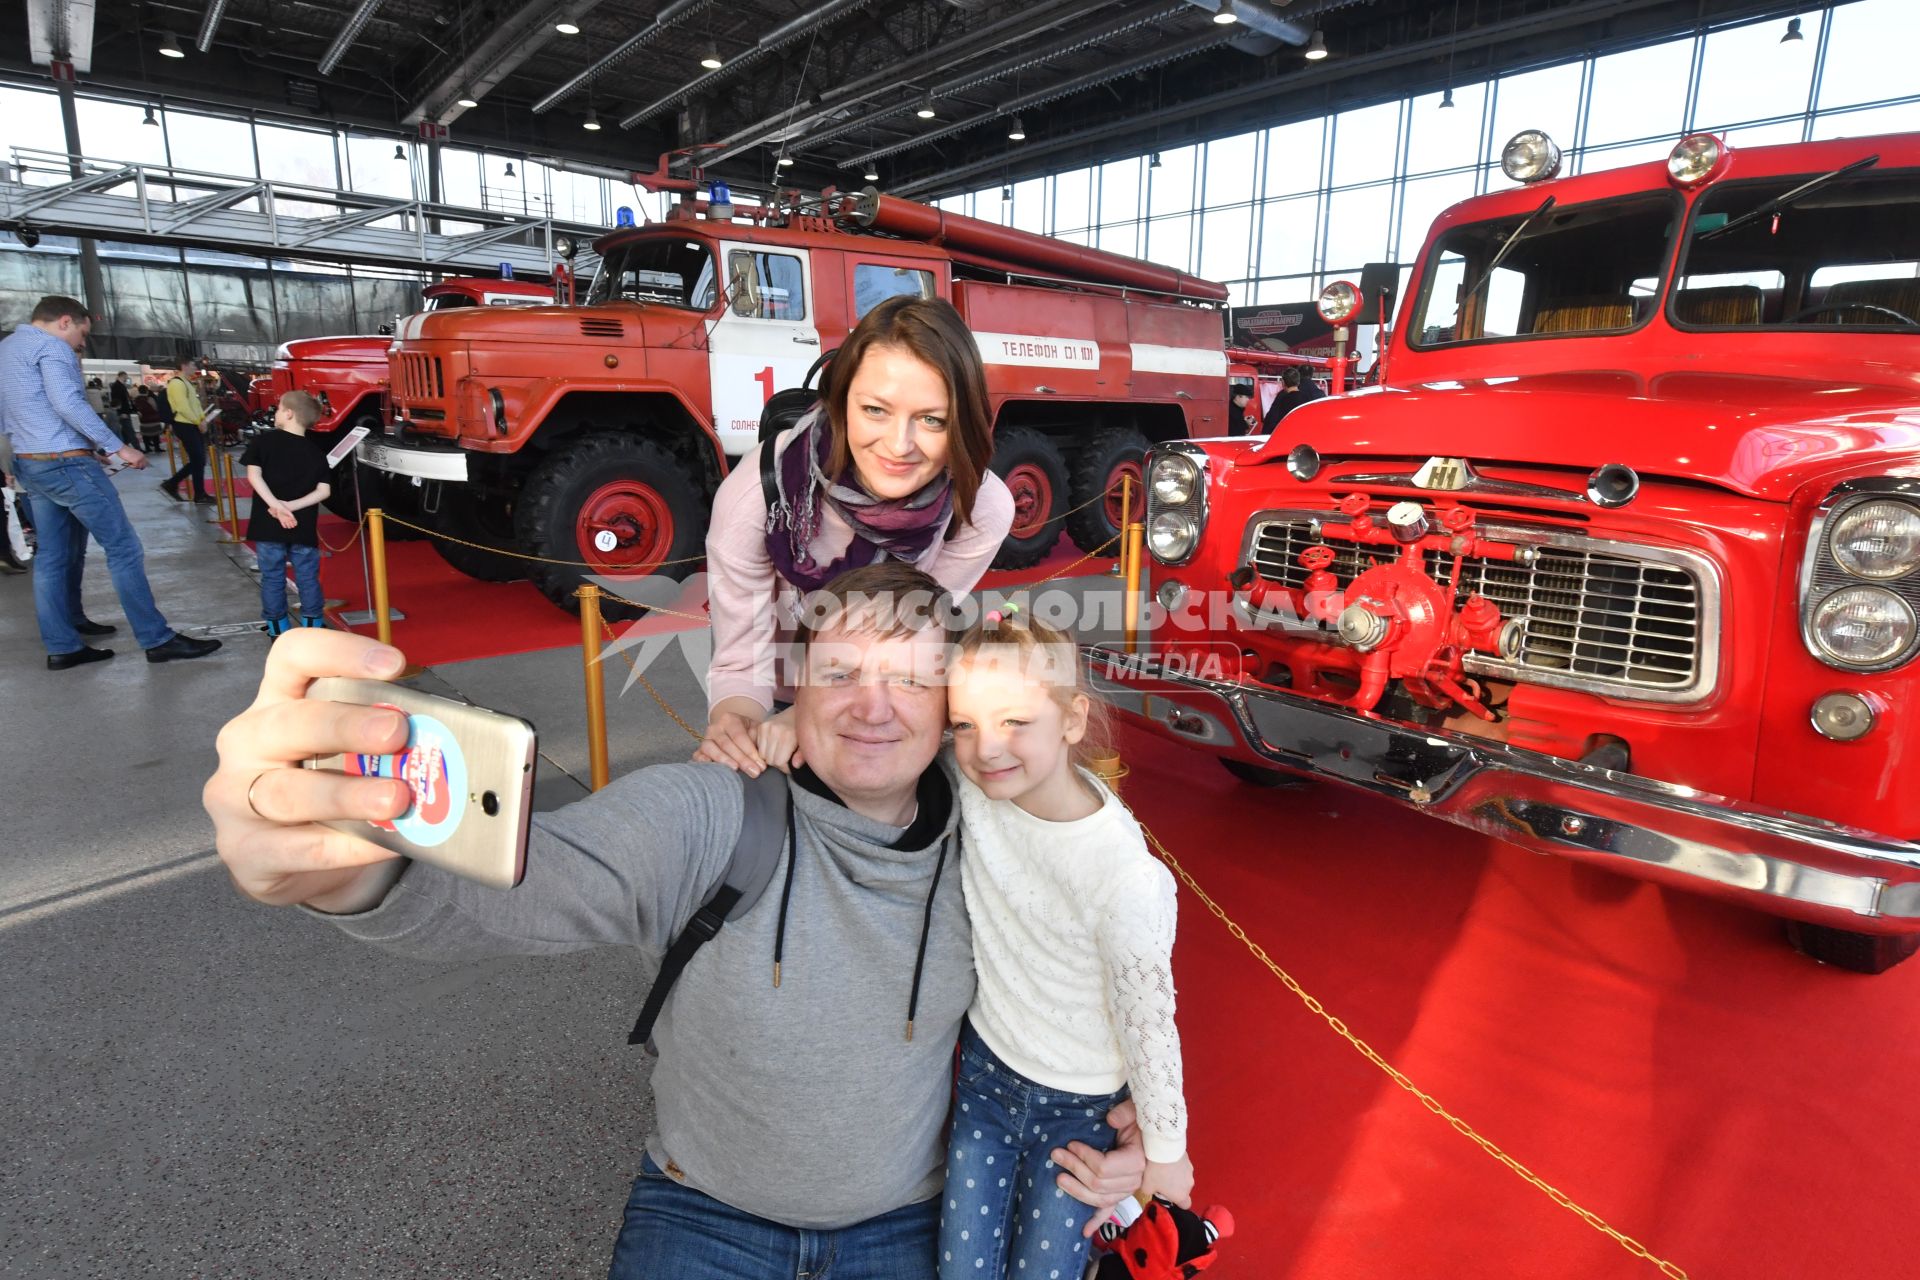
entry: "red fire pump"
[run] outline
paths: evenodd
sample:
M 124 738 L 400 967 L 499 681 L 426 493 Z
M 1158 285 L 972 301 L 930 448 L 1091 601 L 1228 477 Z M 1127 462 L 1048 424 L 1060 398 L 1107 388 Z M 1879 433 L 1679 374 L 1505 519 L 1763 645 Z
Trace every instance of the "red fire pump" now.
M 1377 706 L 1389 680 L 1398 679 L 1417 702 L 1441 710 L 1457 705 L 1484 719 L 1493 720 L 1477 682 L 1464 674 L 1462 659 L 1467 651 L 1489 652 L 1509 661 L 1518 654 L 1523 632 L 1521 622 L 1504 619 L 1496 603 L 1476 592 L 1456 609 L 1462 571 L 1469 557 L 1527 564 L 1538 553 L 1532 548 L 1480 537 L 1474 530 L 1475 512 L 1452 506 L 1439 512 L 1439 530 L 1419 502 L 1399 501 L 1388 510 L 1383 524 L 1370 516 L 1371 498 L 1352 493 L 1337 505 L 1346 522 L 1325 521 L 1320 528 L 1323 543 L 1304 549 L 1298 558 L 1309 574 L 1299 592 L 1245 575 L 1250 604 L 1334 625 L 1343 644 L 1363 655 L 1359 690 L 1341 701 L 1363 711 Z M 1398 559 L 1372 562 L 1343 589 L 1331 568 L 1338 554 L 1326 541 L 1399 548 Z M 1453 561 L 1448 582 L 1439 582 L 1427 568 L 1427 553 L 1449 554 Z

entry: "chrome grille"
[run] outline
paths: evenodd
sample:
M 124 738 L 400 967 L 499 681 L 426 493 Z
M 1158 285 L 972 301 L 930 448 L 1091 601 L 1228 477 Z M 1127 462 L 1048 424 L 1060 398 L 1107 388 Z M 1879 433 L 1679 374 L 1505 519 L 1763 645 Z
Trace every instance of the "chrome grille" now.
M 1479 592 L 1499 606 L 1504 616 L 1525 621 L 1522 649 L 1514 662 L 1473 654 L 1464 661 L 1470 670 L 1533 682 L 1666 701 L 1700 697 L 1710 691 L 1717 666 L 1718 592 L 1711 564 L 1695 553 L 1592 539 L 1579 534 L 1481 526 L 1482 535 L 1533 545 L 1539 556 L 1532 565 L 1469 558 L 1461 571 L 1460 600 Z M 1307 547 L 1323 543 L 1311 534 L 1309 513 L 1257 518 L 1248 541 L 1247 560 L 1263 579 L 1298 590 L 1308 576 L 1298 557 Z M 1337 554 L 1331 569 L 1344 586 L 1368 566 L 1396 558 L 1396 549 L 1324 540 Z M 1428 555 L 1428 571 L 1442 584 L 1451 578 L 1454 556 L 1441 553 Z

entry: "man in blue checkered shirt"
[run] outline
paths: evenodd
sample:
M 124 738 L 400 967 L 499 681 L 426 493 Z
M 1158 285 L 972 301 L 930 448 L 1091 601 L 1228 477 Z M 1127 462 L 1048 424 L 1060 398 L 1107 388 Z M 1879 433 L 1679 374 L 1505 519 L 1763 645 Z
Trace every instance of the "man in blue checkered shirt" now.
M 146 467 L 146 455 L 120 440 L 88 403 L 78 358 L 91 330 L 91 317 L 85 306 L 72 298 L 49 296 L 40 300 L 28 322 L 0 342 L 0 432 L 11 439 L 16 483 L 30 498 L 39 548 L 32 563 L 36 611 L 50 670 L 63 670 L 113 657 L 113 650 L 87 646 L 83 637 L 110 634 L 115 628 L 85 619 L 80 600 L 86 540 L 90 533 L 106 550 L 109 572 L 128 621 L 151 663 L 200 657 L 219 649 L 220 643 L 175 634 L 155 605 L 144 570 L 144 551 L 105 469 L 115 459 L 136 469 Z

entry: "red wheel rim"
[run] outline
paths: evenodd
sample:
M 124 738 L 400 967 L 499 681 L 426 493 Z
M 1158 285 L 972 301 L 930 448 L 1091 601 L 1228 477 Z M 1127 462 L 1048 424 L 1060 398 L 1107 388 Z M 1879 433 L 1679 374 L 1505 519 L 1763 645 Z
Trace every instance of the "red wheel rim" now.
M 1054 497 L 1052 483 L 1045 470 L 1036 464 L 1020 464 L 1011 469 L 1004 480 L 1014 499 L 1015 511 L 1009 536 L 1018 539 L 1030 538 L 1040 534 L 1051 517 Z
M 1144 474 L 1142 463 L 1138 460 L 1124 460 L 1114 466 L 1109 476 L 1105 492 L 1105 506 L 1108 523 L 1117 531 L 1122 529 L 1125 523 L 1143 521 L 1146 507 L 1143 482 Z M 1131 510 L 1123 516 L 1122 505 L 1122 479 L 1131 476 Z
M 651 569 L 666 558 L 674 537 L 673 517 L 666 503 L 655 489 L 639 480 L 621 479 L 602 486 L 585 499 L 575 521 L 575 539 L 581 559 L 600 571 L 610 573 L 634 573 Z

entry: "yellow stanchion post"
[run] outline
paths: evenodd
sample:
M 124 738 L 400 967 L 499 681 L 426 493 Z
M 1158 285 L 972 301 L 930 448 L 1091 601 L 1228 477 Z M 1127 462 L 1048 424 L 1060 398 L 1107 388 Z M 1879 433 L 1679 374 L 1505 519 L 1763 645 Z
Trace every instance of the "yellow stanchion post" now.
M 1123 584 L 1123 633 L 1125 650 L 1130 653 L 1136 652 L 1138 623 L 1141 601 L 1141 565 L 1144 524 L 1132 520 L 1131 499 L 1131 475 L 1123 475 L 1121 568 Z
M 371 589 L 373 598 L 370 602 L 378 640 L 383 644 L 392 644 L 392 629 L 390 613 L 383 511 L 377 507 L 365 511 L 372 580 Z
M 582 646 L 586 701 L 591 788 L 597 791 L 607 786 L 610 779 L 605 708 L 604 675 L 601 650 L 602 625 L 599 588 L 592 584 L 584 584 L 576 589 L 582 630 Z
M 216 512 L 224 510 L 226 514 L 222 522 L 222 535 L 219 541 L 223 543 L 236 544 L 245 540 L 239 536 L 239 524 L 232 458 L 226 451 L 215 450 L 215 483 L 220 491 L 221 505 L 216 506 Z

